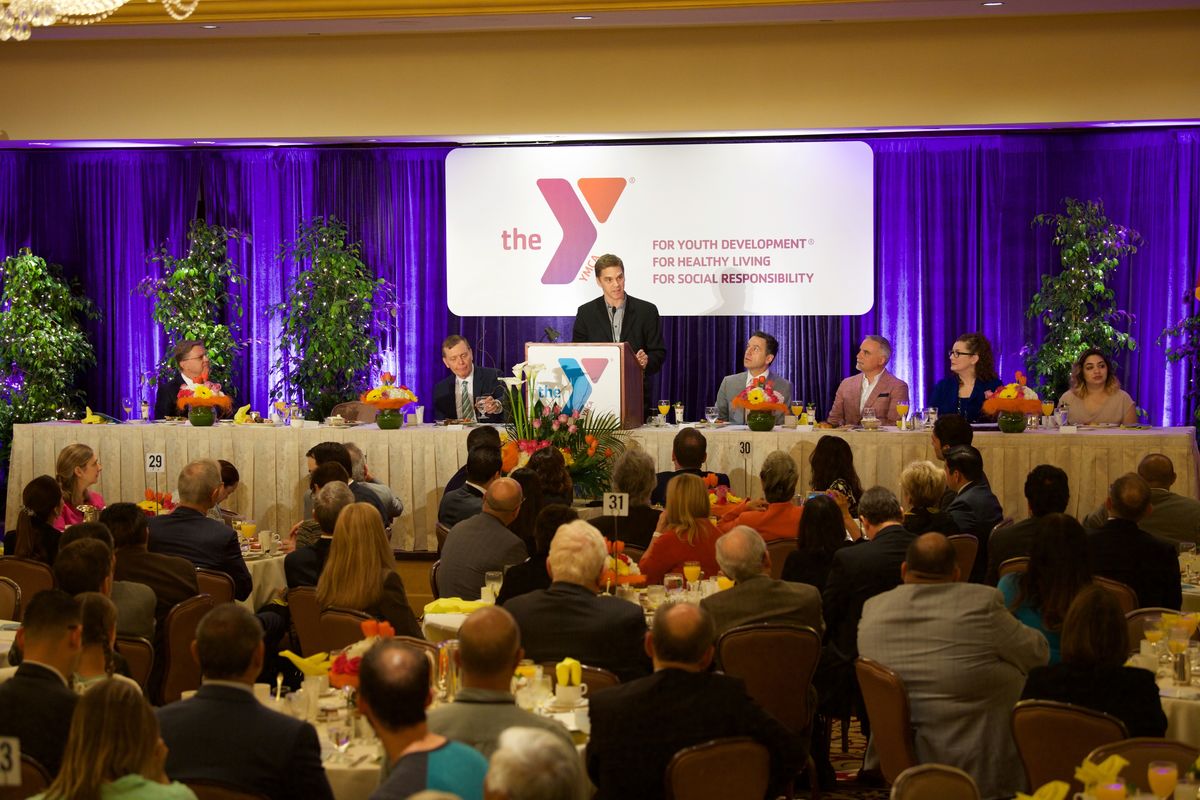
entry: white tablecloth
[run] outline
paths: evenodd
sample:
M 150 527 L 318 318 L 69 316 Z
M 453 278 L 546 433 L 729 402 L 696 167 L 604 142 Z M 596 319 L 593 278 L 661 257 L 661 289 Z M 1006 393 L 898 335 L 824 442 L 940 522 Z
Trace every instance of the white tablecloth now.
M 425 615 L 422 622 L 423 632 L 426 639 L 435 643 L 457 638 L 458 631 L 468 615 L 463 613 L 431 613 Z
M 1160 698 L 1168 723 L 1166 738 L 1184 742 L 1196 747 L 1200 747 L 1200 688 L 1190 687 L 1175 687 L 1171 678 L 1159 678 Z
M 286 589 L 286 580 L 283 563 L 286 555 L 281 554 L 245 560 L 252 580 L 252 593 L 246 600 L 240 602 L 254 612 L 268 601 L 273 593 L 280 589 Z
M 7 654 L 12 647 L 15 640 L 16 633 L 19 623 L 8 620 L 0 620 L 0 668 L 7 666 Z

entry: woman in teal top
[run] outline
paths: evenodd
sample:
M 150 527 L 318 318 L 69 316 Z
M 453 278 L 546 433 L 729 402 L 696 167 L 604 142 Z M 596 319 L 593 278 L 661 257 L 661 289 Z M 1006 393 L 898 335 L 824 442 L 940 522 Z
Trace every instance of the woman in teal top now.
M 136 685 L 108 679 L 97 683 L 80 698 L 73 716 L 60 771 L 45 793 L 36 796 L 33 800 L 197 800 L 195 795 L 186 785 L 168 782 L 164 770 L 167 749 L 160 736 L 156 717 Z
M 997 587 L 1003 595 L 1005 604 L 1018 620 L 1043 634 L 1047 640 L 1050 652 L 1050 664 L 1060 663 L 1060 638 L 1062 622 L 1073 599 L 1080 590 L 1091 583 L 1091 575 L 1086 558 L 1086 535 L 1080 523 L 1066 514 L 1053 513 L 1040 518 L 1032 542 L 1028 570 L 1022 573 L 1010 573 L 1002 578 Z

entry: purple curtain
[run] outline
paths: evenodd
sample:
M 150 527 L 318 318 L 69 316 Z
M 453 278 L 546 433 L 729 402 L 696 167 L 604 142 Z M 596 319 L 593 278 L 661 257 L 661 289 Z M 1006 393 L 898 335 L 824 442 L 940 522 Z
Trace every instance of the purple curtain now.
M 1131 331 L 1140 347 L 1118 364 L 1121 380 L 1156 424 L 1189 424 L 1191 415 L 1184 398 L 1191 372 L 1183 365 L 1168 365 L 1156 340 L 1162 328 L 1186 312 L 1181 299 L 1200 271 L 1200 128 L 863 137 L 876 156 L 875 306 L 861 317 L 664 317 L 668 357 L 654 394 L 684 401 L 694 419 L 712 399 L 722 376 L 739 370 L 745 339 L 755 328 L 771 332 L 782 342 L 776 369 L 825 413 L 840 379 L 852 373 L 858 342 L 865 333 L 880 332 L 894 343 L 892 370 L 909 382 L 918 403 L 947 368 L 946 352 L 958 334 L 980 329 L 992 340 L 1003 379 L 1023 366 L 1019 350 L 1039 333 L 1023 313 L 1043 274 L 1059 269 L 1049 230 L 1029 226 L 1035 213 L 1059 211 L 1063 196 L 1102 200 L 1111 219 L 1140 230 L 1147 244 L 1119 268 L 1113 282 L 1118 304 L 1136 316 Z M 445 306 L 444 148 L 278 148 L 181 151 L 0 152 L 0 256 L 27 245 L 79 278 L 106 316 L 93 330 L 100 367 L 85 383 L 94 406 L 113 413 L 123 394 L 135 392 L 137 377 L 152 366 L 164 344 L 149 320 L 149 305 L 130 291 L 147 272 L 146 255 L 166 239 L 177 252 L 199 196 L 207 220 L 240 229 L 252 238 L 233 252 L 249 281 L 240 289 L 247 314 L 242 329 L 252 340 L 233 382 L 238 396 L 263 408 L 271 382 L 279 324 L 265 315 L 270 304 L 281 302 L 299 266 L 276 258 L 302 221 L 318 215 L 336 215 L 363 246 L 363 259 L 400 288 L 401 311 L 395 320 L 376 331 L 385 364 L 425 398 L 445 371 L 439 356 L 440 340 L 452 331 L 471 339 L 479 362 L 504 368 L 523 359 L 524 342 L 541 339 L 547 326 L 569 338 L 574 308 L 552 318 L 454 317 Z

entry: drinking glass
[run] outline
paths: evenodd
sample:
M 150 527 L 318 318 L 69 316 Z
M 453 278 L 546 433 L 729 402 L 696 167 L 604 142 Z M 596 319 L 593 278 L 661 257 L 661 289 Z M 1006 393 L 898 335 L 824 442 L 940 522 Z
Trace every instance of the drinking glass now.
M 674 405 L 675 422 L 678 426 L 684 424 L 685 410 L 685 406 L 683 402 L 677 401 Z
M 645 596 L 646 603 L 650 611 L 654 611 L 665 601 L 666 595 L 666 590 L 664 585 L 648 585 Z
M 1097 800 L 1125 800 L 1126 796 L 1126 786 L 1124 780 L 1120 778 L 1116 778 L 1115 780 L 1109 783 L 1101 783 L 1093 787 L 1093 794 Z
M 657 407 L 659 412 L 664 418 L 669 413 L 671 406 L 670 400 L 665 399 L 661 399 L 659 402 Z
M 1057 424 L 1061 427 L 1068 425 L 1069 410 L 1066 406 L 1061 406 L 1056 409 L 1055 413 Z
M 805 407 L 802 402 L 793 402 L 790 406 L 791 413 L 798 418 L 804 413 Z
M 1167 798 L 1173 796 L 1178 780 L 1178 768 L 1176 762 L 1166 761 L 1154 761 L 1149 764 L 1147 776 L 1150 788 L 1155 796 L 1161 798 Z
M 1167 635 L 1167 649 L 1173 655 L 1177 655 L 1186 652 L 1188 647 L 1190 637 L 1187 626 L 1182 624 L 1178 624 L 1171 627 Z
M 664 590 L 668 596 L 680 593 L 684 590 L 685 584 L 683 575 L 679 573 L 669 573 L 664 576 L 663 583 Z
M 699 581 L 701 574 L 701 566 L 699 561 L 688 561 L 684 563 L 683 572 L 684 576 L 689 584 L 695 582 Z
M 808 424 L 816 424 L 817 421 L 816 416 L 816 408 L 815 403 L 808 403 L 805 408 Z
M 934 426 L 938 417 L 938 411 L 936 407 L 929 407 L 925 409 L 925 424 L 930 427 Z
M 1156 616 L 1143 618 L 1143 625 L 1144 637 L 1152 646 L 1155 653 L 1161 659 L 1164 654 L 1161 643 L 1165 635 L 1165 631 L 1162 626 L 1162 621 L 1160 617 Z
M 1041 404 L 1041 408 L 1043 416 L 1051 416 L 1054 412 L 1055 406 L 1054 402 L 1049 400 L 1043 400 Z
M 910 408 L 909 403 L 897 403 L 896 408 L 897 413 L 900 418 L 906 418 L 909 412 Z
M 352 741 L 352 735 L 353 729 L 348 719 L 344 722 L 340 721 L 329 724 L 327 729 L 329 737 L 336 749 L 337 753 L 336 757 L 339 763 L 344 761 L 346 752 Z
M 493 598 L 498 598 L 503 581 L 503 571 L 487 571 L 485 574 L 485 585 L 491 590 Z
M 715 424 L 715 423 L 719 417 L 718 407 L 714 406 L 707 406 L 705 409 L 705 419 L 711 424 Z
M 131 399 L 127 397 L 122 399 L 122 407 L 125 413 L 127 421 L 132 419 L 133 403 Z
M 244 520 L 243 519 L 240 530 L 241 534 L 245 539 L 252 541 L 257 539 L 257 526 L 256 521 L 252 519 Z

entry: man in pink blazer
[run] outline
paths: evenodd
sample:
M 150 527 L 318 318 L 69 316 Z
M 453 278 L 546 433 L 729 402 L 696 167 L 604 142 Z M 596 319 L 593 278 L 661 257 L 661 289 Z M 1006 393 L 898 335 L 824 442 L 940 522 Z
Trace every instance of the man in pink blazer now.
M 909 386 L 886 369 L 893 348 L 885 337 L 878 335 L 867 335 L 862 342 L 856 358 L 856 366 L 860 374 L 847 378 L 840 384 L 827 419 L 829 426 L 854 425 L 860 424 L 863 408 L 874 407 L 877 418 L 888 424 L 895 424 L 899 416 L 896 410 L 897 403 L 909 403 Z

